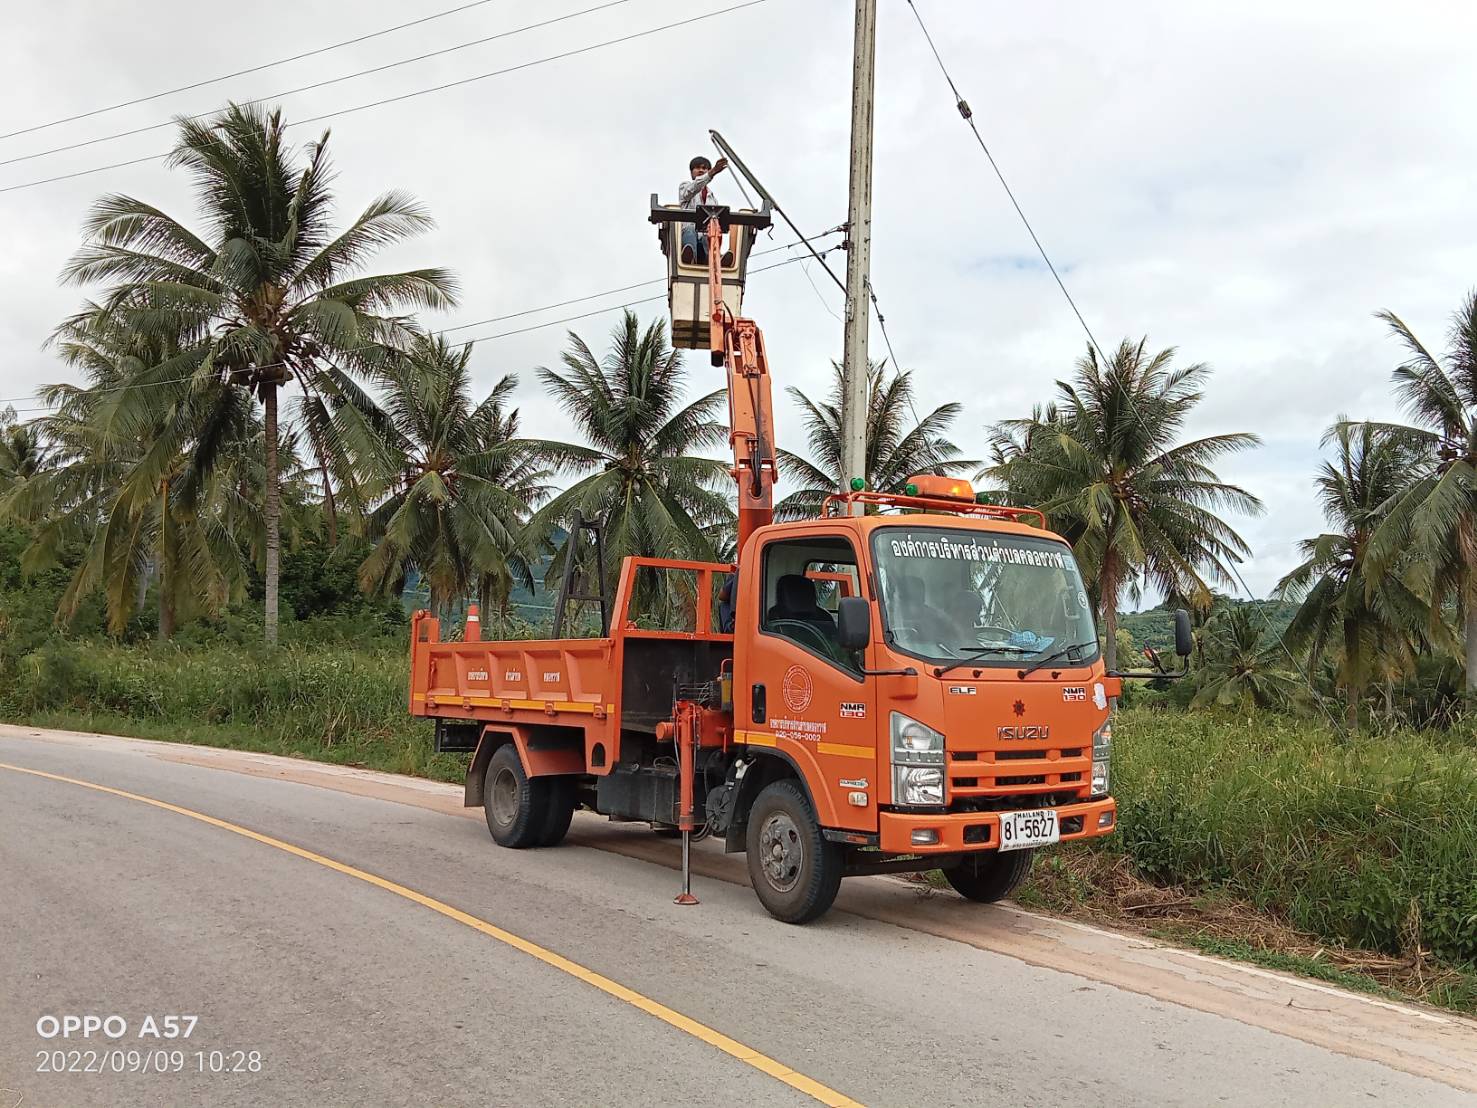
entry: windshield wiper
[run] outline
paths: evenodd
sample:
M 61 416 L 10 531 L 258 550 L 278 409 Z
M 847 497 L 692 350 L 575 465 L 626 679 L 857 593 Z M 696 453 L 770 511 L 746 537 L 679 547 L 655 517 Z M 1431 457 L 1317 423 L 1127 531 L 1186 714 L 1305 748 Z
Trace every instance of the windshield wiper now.
M 1074 651 L 1081 651 L 1097 647 L 1097 641 L 1085 643 L 1070 644 L 1059 649 L 1051 654 L 1035 660 L 1027 667 L 1018 672 L 1018 678 L 1023 680 L 1026 676 Z
M 956 660 L 945 666 L 936 668 L 934 672 L 935 677 L 941 677 L 955 669 L 960 668 L 991 653 L 1031 654 L 1035 652 L 1030 649 L 1004 644 L 981 647 L 970 654 Z M 966 649 L 964 646 L 958 649 Z

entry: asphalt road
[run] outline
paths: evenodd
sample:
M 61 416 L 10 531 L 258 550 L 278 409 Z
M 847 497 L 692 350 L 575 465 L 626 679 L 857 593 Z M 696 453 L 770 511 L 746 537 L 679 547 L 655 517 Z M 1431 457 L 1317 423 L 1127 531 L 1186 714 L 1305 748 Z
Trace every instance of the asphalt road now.
M 150 743 L 58 741 L 6 727 L 0 735 L 0 763 L 107 786 L 181 807 L 270 838 L 270 842 L 137 800 L 4 767 L 0 778 L 0 1107 L 99 1104 L 812 1104 L 846 1097 L 865 1104 L 1477 1105 L 1477 1033 L 1466 1021 L 1254 975 L 1202 958 L 1185 974 L 1184 1003 L 1168 999 L 1147 944 L 1086 936 L 1080 974 L 1072 972 L 1072 936 L 953 899 L 908 914 L 907 891 L 877 879 L 816 925 L 800 929 L 773 922 L 742 885 L 701 878 L 699 907 L 674 906 L 675 874 L 634 854 L 671 848 L 632 828 L 612 847 L 604 824 L 580 820 L 573 845 L 527 853 L 495 849 L 479 820 L 457 817 L 448 789 L 365 774 L 307 785 L 290 761 L 201 752 L 193 765 Z M 967 909 L 971 920 L 1060 939 L 1006 955 L 936 922 Z M 71 1015 L 122 1016 L 126 1034 L 42 1038 L 37 1021 Z M 146 1016 L 198 1016 L 189 1039 L 139 1038 Z M 176 1066 L 181 1072 L 38 1072 L 54 1065 Z M 1111 985 L 1113 959 L 1138 964 L 1139 975 Z M 1280 1028 L 1282 995 L 1298 1021 Z M 1346 1031 L 1350 1019 L 1373 1021 L 1367 1034 Z M 734 860 L 706 858 L 709 873 Z

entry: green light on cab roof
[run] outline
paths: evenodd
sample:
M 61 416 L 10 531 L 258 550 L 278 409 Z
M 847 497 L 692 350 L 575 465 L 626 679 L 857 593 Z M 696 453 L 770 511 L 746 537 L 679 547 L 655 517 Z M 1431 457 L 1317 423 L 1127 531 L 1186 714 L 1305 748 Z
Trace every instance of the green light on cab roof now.
M 914 496 L 918 495 L 918 488 L 916 484 L 912 483 L 907 483 L 904 488 L 904 494 L 908 496 Z
M 982 505 L 994 505 L 995 501 L 993 496 L 987 492 L 979 492 L 976 497 L 976 502 Z
M 850 481 L 850 487 L 853 492 L 860 492 L 864 490 L 866 485 L 865 480 L 861 477 L 853 477 Z

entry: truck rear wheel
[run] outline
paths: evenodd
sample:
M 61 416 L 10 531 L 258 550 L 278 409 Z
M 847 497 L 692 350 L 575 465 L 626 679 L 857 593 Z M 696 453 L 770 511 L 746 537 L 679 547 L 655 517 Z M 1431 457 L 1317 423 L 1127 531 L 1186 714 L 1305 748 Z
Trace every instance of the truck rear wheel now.
M 817 818 L 805 794 L 793 780 L 779 780 L 766 786 L 755 800 L 748 817 L 746 843 L 748 868 L 753 889 L 770 914 L 783 922 L 799 924 L 814 920 L 831 908 L 838 892 L 845 862 L 840 847 L 824 839 Z
M 537 846 L 554 846 L 562 842 L 570 827 L 575 809 L 575 784 L 573 779 L 566 777 L 551 777 L 544 780 L 548 792 L 543 825 Z
M 993 851 L 970 854 L 957 865 L 942 871 L 951 886 L 964 898 L 983 903 L 993 903 L 1006 897 L 1020 885 L 1030 869 L 1035 851 L 1027 849 L 1007 852 Z
M 493 754 L 488 764 L 484 787 L 484 807 L 488 828 L 494 840 L 501 846 L 517 849 L 540 845 L 546 830 L 550 784 L 546 779 L 529 779 L 526 775 L 516 748 L 512 743 L 506 743 Z

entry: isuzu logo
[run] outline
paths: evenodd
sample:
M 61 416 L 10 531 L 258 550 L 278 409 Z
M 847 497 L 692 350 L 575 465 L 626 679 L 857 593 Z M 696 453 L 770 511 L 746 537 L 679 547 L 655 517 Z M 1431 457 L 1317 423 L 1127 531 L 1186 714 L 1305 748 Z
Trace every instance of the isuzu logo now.
M 997 738 L 1006 741 L 1022 740 L 1029 741 L 1043 741 L 1049 739 L 1050 725 L 1005 725 L 997 728 Z

